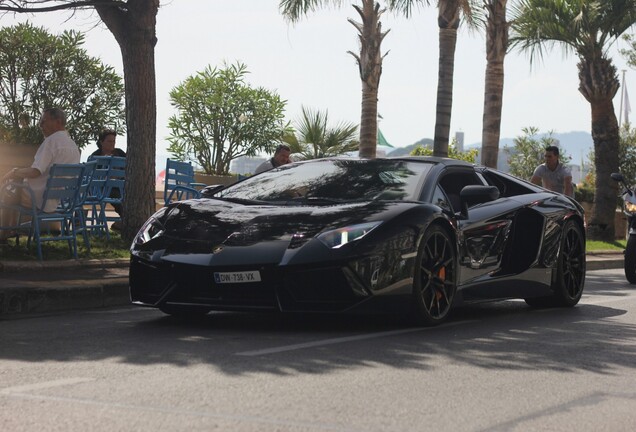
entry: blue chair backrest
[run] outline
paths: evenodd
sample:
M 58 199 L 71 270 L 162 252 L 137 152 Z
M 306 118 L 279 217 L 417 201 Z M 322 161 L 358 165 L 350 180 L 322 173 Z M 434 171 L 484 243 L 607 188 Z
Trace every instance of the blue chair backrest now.
M 43 203 L 53 199 L 59 201 L 58 212 L 68 212 L 73 211 L 79 198 L 79 194 L 85 169 L 84 164 L 54 164 L 51 168 L 49 177 L 47 181 L 47 185 L 43 197 Z
M 90 156 L 88 159 L 89 162 L 95 162 L 95 168 L 88 195 L 96 200 L 100 200 L 104 195 L 104 189 L 108 175 L 111 159 L 110 157 L 96 156 Z
M 108 174 L 108 181 L 106 186 L 106 190 L 107 196 L 110 196 L 112 190 L 118 190 L 119 194 L 120 200 L 124 199 L 125 182 L 126 166 L 126 158 L 122 157 L 117 157 L 113 156 L 110 164 L 110 168 Z
M 77 205 L 82 205 L 90 194 L 93 181 L 93 177 L 97 166 L 95 161 L 89 161 L 84 164 L 84 171 L 82 177 L 82 181 L 80 185 L 78 201 Z
M 178 186 L 190 187 L 191 184 L 195 183 L 194 176 L 194 169 L 191 163 L 167 159 L 165 172 L 164 195 L 164 201 L 167 201 L 172 191 Z
M 122 157 L 108 156 L 90 156 L 88 162 L 95 162 L 96 166 L 94 172 L 89 195 L 99 200 L 106 197 L 109 197 L 113 189 L 118 189 L 123 200 L 124 192 L 126 158 Z

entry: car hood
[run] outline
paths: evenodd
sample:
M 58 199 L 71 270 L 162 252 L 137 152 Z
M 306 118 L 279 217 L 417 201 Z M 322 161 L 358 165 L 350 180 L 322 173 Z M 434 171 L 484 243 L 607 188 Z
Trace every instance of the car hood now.
M 327 229 L 346 226 L 367 221 L 382 220 L 393 206 L 383 202 L 368 202 L 323 206 L 299 206 L 245 205 L 212 199 L 202 199 L 181 202 L 167 212 L 164 222 L 165 236 L 177 239 L 198 241 L 229 246 L 245 246 L 265 241 L 301 241 L 310 239 L 322 231 Z

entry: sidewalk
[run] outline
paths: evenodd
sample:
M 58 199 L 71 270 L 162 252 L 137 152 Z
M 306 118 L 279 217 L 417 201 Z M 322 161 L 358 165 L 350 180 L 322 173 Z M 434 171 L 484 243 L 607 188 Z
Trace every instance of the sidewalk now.
M 76 310 L 126 305 L 130 303 L 128 289 L 128 259 L 115 259 L 111 260 L 74 260 L 41 262 L 33 261 L 0 261 L 0 319 L 66 310 Z M 623 251 L 605 251 L 587 254 L 587 271 L 604 269 L 623 268 Z
M 622 250 L 620 251 L 600 251 L 587 253 L 586 260 L 586 267 L 587 271 L 607 269 L 622 269 L 624 265 L 624 254 Z

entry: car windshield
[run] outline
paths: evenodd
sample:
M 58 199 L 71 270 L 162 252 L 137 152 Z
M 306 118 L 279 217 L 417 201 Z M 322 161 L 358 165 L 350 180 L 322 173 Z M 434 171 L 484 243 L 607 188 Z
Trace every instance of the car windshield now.
M 419 196 L 419 185 L 433 164 L 386 159 L 362 160 L 338 159 L 329 159 L 290 164 L 247 179 L 213 194 L 216 198 L 232 200 L 248 200 L 258 202 L 281 202 L 306 204 L 328 205 L 332 203 L 377 200 L 417 200 Z

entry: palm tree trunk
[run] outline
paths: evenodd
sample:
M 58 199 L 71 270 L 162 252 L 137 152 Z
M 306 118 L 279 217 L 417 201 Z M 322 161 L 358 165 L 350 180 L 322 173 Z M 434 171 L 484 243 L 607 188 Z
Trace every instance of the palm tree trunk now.
M 614 219 L 617 206 L 618 186 L 616 182 L 611 180 L 610 173 L 619 171 L 619 159 L 618 155 L 619 143 L 619 130 L 612 99 L 591 103 L 592 115 L 592 136 L 594 143 L 595 165 L 596 169 L 594 205 L 591 218 L 588 224 L 588 235 L 590 239 L 610 242 L 615 240 L 615 228 Z
M 506 21 L 506 6 L 507 0 L 491 0 L 485 5 L 488 11 L 486 51 L 487 51 L 487 64 L 485 78 L 485 89 L 482 140 L 482 148 L 481 163 L 488 167 L 497 168 L 503 96 L 504 78 L 504 61 L 508 45 L 508 25 Z
M 590 239 L 610 242 L 615 240 L 615 228 L 614 219 L 617 206 L 618 184 L 611 179 L 610 174 L 619 171 L 619 128 L 612 101 L 619 87 L 619 83 L 616 69 L 611 60 L 605 56 L 602 52 L 598 51 L 586 58 L 581 59 L 578 65 L 579 75 L 579 90 L 590 104 L 592 121 L 592 136 L 594 143 L 594 153 L 596 173 L 595 184 L 595 195 L 591 218 L 588 223 L 588 235 Z
M 439 57 L 438 78 L 436 119 L 433 152 L 434 156 L 448 157 L 448 152 L 449 136 L 452 106 L 454 65 L 454 59 L 459 21 L 459 0 L 440 0 L 438 5 L 439 44 Z
M 352 53 L 358 62 L 362 86 L 361 118 L 360 131 L 359 156 L 365 158 L 375 158 L 377 143 L 377 109 L 379 84 L 382 71 L 382 65 L 381 42 L 389 31 L 382 33 L 380 17 L 385 10 L 380 10 L 380 5 L 373 0 L 362 0 L 362 7 L 353 5 L 361 18 L 362 24 L 349 20 L 359 31 L 360 45 L 360 54 L 356 55 Z
M 377 145 L 377 112 L 378 92 L 377 87 L 375 88 L 362 81 L 362 88 L 361 117 L 360 133 L 359 156 L 363 158 L 375 158 Z

